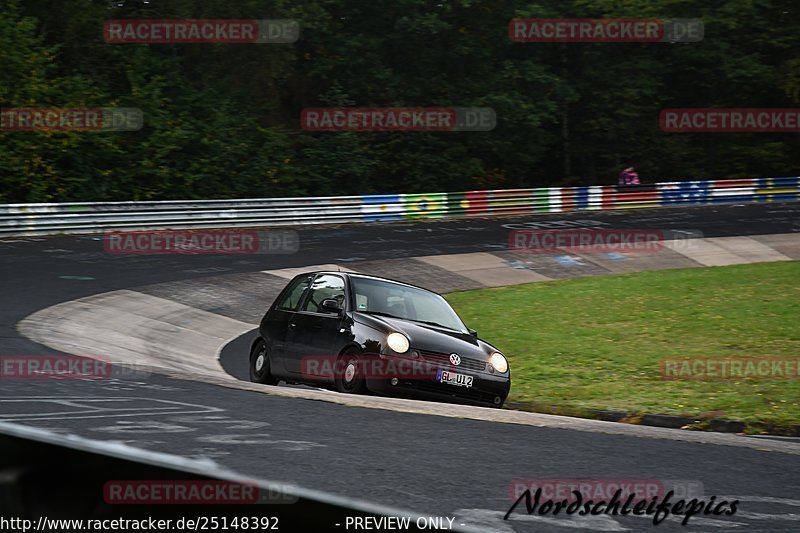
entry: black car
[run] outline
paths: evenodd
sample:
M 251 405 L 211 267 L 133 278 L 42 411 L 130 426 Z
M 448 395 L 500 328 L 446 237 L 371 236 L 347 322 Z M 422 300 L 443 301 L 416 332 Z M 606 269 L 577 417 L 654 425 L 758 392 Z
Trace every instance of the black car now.
M 358 393 L 366 392 L 501 407 L 510 390 L 510 373 L 506 359 L 496 348 L 478 338 L 476 332 L 467 328 L 456 313 L 442 296 L 422 288 L 392 280 L 348 272 L 312 272 L 296 276 L 283 290 L 262 319 L 258 336 L 252 344 L 250 355 L 250 381 L 274 385 L 281 381 L 335 388 L 341 392 Z

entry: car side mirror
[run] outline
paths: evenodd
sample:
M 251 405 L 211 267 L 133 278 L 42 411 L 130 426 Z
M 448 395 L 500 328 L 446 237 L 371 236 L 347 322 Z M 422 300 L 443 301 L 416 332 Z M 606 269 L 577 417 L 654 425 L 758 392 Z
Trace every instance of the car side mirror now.
M 468 328 L 469 333 L 473 336 L 477 338 L 478 336 L 478 334 L 476 330 L 471 328 Z
M 324 311 L 338 314 L 342 311 L 342 307 L 341 307 L 336 299 L 326 299 L 322 301 L 321 306 Z

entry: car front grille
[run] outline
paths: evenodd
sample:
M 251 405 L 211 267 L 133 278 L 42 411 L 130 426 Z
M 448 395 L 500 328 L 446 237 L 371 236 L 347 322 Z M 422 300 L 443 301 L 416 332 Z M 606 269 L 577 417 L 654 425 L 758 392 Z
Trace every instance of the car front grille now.
M 461 369 L 476 371 L 486 371 L 487 363 L 480 360 L 461 357 L 461 363 L 457 366 L 451 364 L 449 360 L 450 354 L 437 353 L 433 352 L 421 352 L 422 359 L 446 368 Z
M 490 404 L 494 402 L 495 395 L 472 388 L 458 387 L 449 385 L 418 381 L 413 383 L 413 388 L 420 391 L 433 393 L 441 395 L 443 394 L 465 399 L 483 402 Z

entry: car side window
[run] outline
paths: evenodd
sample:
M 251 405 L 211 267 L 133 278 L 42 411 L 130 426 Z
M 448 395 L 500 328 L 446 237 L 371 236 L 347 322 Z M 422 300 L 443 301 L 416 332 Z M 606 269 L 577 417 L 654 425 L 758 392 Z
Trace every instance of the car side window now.
M 319 312 L 327 312 L 322 310 L 322 302 L 327 299 L 335 299 L 342 308 L 344 306 L 345 294 L 344 279 L 338 276 L 330 275 L 322 275 L 315 279 L 311 286 L 309 296 L 303 305 L 302 311 Z
M 292 283 L 281 299 L 276 305 L 276 309 L 290 311 L 296 311 L 301 301 L 311 282 L 311 276 L 303 278 L 299 278 Z

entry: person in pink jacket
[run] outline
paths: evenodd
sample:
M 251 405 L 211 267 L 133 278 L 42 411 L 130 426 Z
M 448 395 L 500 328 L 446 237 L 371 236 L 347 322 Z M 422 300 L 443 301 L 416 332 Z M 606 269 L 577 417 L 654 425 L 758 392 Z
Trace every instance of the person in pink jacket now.
M 640 184 L 639 176 L 634 167 L 629 167 L 620 172 L 618 184 L 621 186 L 636 185 Z

